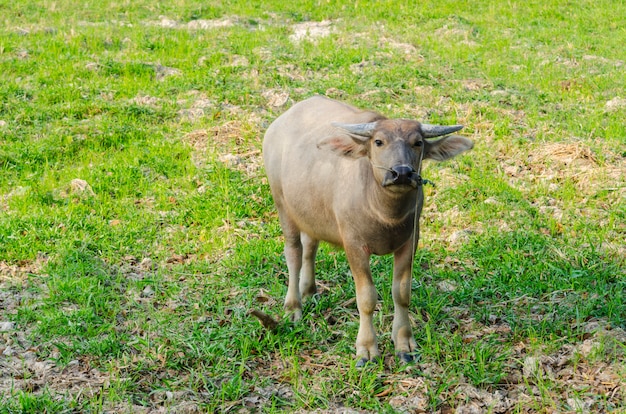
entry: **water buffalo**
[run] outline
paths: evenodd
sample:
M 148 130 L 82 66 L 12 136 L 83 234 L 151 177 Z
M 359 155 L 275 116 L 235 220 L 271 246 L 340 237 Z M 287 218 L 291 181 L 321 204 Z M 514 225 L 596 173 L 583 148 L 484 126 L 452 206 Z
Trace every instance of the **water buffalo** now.
M 354 278 L 360 323 L 356 344 L 358 366 L 380 357 L 372 318 L 377 300 L 377 293 L 372 278 L 369 260 L 371 255 L 394 254 L 392 294 L 395 308 L 392 335 L 396 353 L 402 361 L 410 362 L 417 345 L 413 336 L 408 313 L 412 281 L 412 264 L 419 234 L 419 218 L 423 204 L 423 190 L 420 174 L 422 159 L 445 160 L 472 148 L 473 142 L 459 135 L 447 135 L 460 130 L 463 126 L 437 126 L 404 119 L 389 119 L 375 112 L 359 109 L 319 95 L 296 104 L 274 121 L 265 134 L 263 145 L 264 163 L 285 239 L 285 254 L 289 276 L 289 283 L 284 305 L 294 322 L 302 317 L 302 298 L 316 294 L 314 263 L 319 241 L 326 241 L 344 249 Z M 437 140 L 427 140 L 438 136 L 446 136 Z

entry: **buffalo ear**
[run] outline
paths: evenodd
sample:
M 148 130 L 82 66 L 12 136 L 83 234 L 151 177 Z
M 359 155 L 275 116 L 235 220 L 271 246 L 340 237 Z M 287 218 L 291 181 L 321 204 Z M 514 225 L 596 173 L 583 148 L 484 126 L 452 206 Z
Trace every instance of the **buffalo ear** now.
M 441 161 L 449 159 L 461 153 L 473 148 L 474 143 L 470 140 L 462 136 L 456 135 L 450 135 L 434 141 L 425 140 L 425 148 L 424 159 L 432 159 L 437 161 Z
M 316 146 L 320 149 L 328 149 L 342 156 L 353 158 L 359 158 L 367 155 L 368 151 L 367 142 L 368 140 L 361 137 L 357 138 L 356 137 L 343 135 L 344 136 L 331 136 L 320 141 Z

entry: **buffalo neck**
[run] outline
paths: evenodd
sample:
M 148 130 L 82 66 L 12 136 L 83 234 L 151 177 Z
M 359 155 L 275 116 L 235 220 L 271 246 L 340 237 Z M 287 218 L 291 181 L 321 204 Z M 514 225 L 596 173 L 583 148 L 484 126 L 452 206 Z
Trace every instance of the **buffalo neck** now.
M 366 180 L 369 184 L 365 189 L 369 209 L 377 215 L 381 220 L 386 222 L 391 225 L 404 223 L 408 220 L 413 220 L 416 207 L 420 209 L 423 202 L 423 193 L 422 186 L 406 192 L 396 192 L 384 187 L 376 180 L 370 166 L 366 173 L 369 178 Z

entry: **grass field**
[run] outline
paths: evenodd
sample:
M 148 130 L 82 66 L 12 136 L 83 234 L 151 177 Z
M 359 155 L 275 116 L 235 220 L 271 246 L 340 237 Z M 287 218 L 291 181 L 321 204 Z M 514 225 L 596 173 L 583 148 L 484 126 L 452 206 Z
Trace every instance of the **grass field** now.
M 606 0 L 505 2 L 403 1 L 138 1 L 0 0 L 0 413 L 115 412 L 129 413 L 256 412 L 434 412 L 439 413 L 626 412 L 626 3 Z M 415 364 L 401 365 L 394 358 L 390 335 L 393 312 L 389 256 L 371 259 L 381 300 L 375 319 L 384 360 L 378 365 L 355 369 L 354 346 L 358 323 L 353 284 L 343 252 L 323 245 L 318 258 L 318 299 L 306 303 L 303 321 L 293 324 L 283 320 L 276 332 L 267 331 L 247 312 L 255 308 L 280 319 L 287 280 L 281 232 L 261 162 L 261 141 L 266 126 L 295 102 L 318 93 L 393 116 L 444 124 L 460 123 L 476 145 L 472 151 L 449 162 L 425 165 L 423 175 L 437 185 L 427 187 L 420 244 L 415 265 L 411 317 L 421 356 Z

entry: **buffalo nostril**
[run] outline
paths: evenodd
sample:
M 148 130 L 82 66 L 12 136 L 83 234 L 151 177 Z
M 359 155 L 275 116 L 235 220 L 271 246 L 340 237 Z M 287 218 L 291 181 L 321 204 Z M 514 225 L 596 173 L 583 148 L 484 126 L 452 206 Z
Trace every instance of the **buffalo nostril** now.
M 396 180 L 402 178 L 406 178 L 410 176 L 411 174 L 415 172 L 415 171 L 411 166 L 403 165 L 399 165 L 401 166 L 396 166 L 391 169 L 392 174 L 395 181 Z

